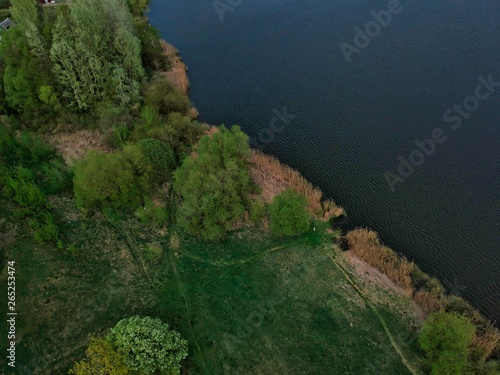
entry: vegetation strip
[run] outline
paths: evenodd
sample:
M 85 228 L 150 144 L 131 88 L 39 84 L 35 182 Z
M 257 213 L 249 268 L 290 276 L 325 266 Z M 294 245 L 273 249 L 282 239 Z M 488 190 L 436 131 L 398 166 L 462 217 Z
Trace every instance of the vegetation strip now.
M 397 344 L 389 330 L 385 321 L 378 311 L 376 307 L 372 304 L 368 297 L 362 292 L 352 279 L 348 272 L 337 262 L 332 254 L 328 253 L 328 255 L 334 265 L 340 270 L 347 280 L 352 286 L 360 296 L 368 305 L 377 317 L 383 327 L 386 334 L 395 350 L 398 354 L 402 362 L 413 375 L 418 375 L 419 373 L 410 364 L 407 359 L 402 352 L 398 344 Z

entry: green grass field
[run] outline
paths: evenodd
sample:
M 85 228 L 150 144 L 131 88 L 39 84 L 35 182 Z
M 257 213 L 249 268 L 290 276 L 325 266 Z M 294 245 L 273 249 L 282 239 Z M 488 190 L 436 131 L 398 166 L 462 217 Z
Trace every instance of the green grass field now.
M 85 217 L 78 212 L 69 198 L 57 198 L 52 200 L 59 213 L 64 243 L 76 245 L 75 253 L 35 245 L 24 227 L 4 212 L 0 220 L 0 230 L 3 235 L 3 257 L 2 286 L 7 279 L 5 260 L 16 260 L 17 356 L 16 372 L 11 371 L 3 359 L 2 368 L 5 374 L 65 374 L 75 360 L 81 359 L 90 336 L 103 335 L 122 318 L 137 314 L 159 317 L 189 340 L 189 357 L 183 365 L 185 374 L 401 374 L 420 373 L 410 300 L 376 285 L 352 276 L 352 270 L 342 254 L 333 248 L 331 241 L 322 241 L 317 231 L 291 240 L 273 239 L 256 230 L 241 231 L 221 243 L 209 244 L 143 226 L 133 216 L 101 215 Z M 1 314 L 6 314 L 6 288 L 2 287 Z M 6 350 L 6 338 L 2 337 L 0 350 Z

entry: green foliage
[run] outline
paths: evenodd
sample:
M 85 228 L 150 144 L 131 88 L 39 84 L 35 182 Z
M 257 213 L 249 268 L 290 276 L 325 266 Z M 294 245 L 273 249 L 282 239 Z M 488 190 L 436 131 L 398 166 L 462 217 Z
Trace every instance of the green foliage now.
M 53 194 L 70 187 L 71 181 L 71 174 L 61 159 L 56 157 L 54 151 L 45 145 L 39 138 L 33 137 L 27 133 L 22 133 L 17 139 L 6 126 L 0 126 L 0 182 L 3 197 L 9 199 L 16 204 L 17 208 L 13 213 L 17 216 L 23 218 L 28 216 L 30 226 L 34 231 L 35 240 L 40 244 L 50 241 L 57 241 L 59 236 L 59 230 L 50 211 L 50 207 L 45 197 L 46 193 Z
M 45 198 L 45 195 L 34 181 L 34 175 L 30 170 L 22 167 L 17 167 L 11 174 L 7 175 L 4 181 L 3 193 L 5 197 L 10 198 L 20 207 L 16 214 L 20 217 L 31 216 L 37 217 L 46 210 L 48 209 L 48 204 Z
M 248 166 L 250 155 L 250 149 L 248 143 L 248 138 L 236 125 L 229 130 L 222 125 L 211 137 L 206 136 L 201 139 L 196 150 L 196 155 L 186 158 L 181 166 L 174 174 L 174 190 L 181 196 L 182 200 L 178 210 L 178 224 L 188 233 L 198 235 L 207 240 L 217 240 L 223 238 L 228 231 L 232 230 L 237 221 L 242 218 L 248 204 L 248 196 L 252 188 Z
M 151 261 L 155 263 L 157 263 L 161 260 L 163 253 L 161 246 L 157 244 L 149 244 L 146 249 L 145 254 L 146 252 L 146 258 Z
M 56 111 L 60 111 L 61 109 L 61 104 L 59 100 L 58 95 L 55 91 L 53 87 L 49 85 L 44 85 L 39 88 L 39 97 L 41 101 L 51 107 Z
M 30 227 L 34 232 L 34 238 L 37 243 L 42 244 L 52 241 L 58 241 L 59 237 L 59 227 L 55 224 L 53 215 L 50 212 L 50 207 L 45 197 L 44 193 L 35 182 L 34 175 L 32 171 L 23 167 L 19 167 L 3 176 L 3 193 L 4 197 L 12 200 L 19 208 L 13 213 L 20 218 L 29 217 L 28 223 Z
M 144 196 L 144 207 L 139 207 L 136 211 L 136 216 L 144 223 L 152 223 L 157 226 L 161 226 L 165 224 L 167 220 L 168 216 L 167 210 L 163 207 L 157 206 L 154 205 L 153 201 L 150 197 Z
M 3 90 L 6 106 L 12 111 L 19 113 L 22 118 L 31 120 L 42 116 L 45 107 L 43 102 L 39 99 L 39 86 L 44 85 L 45 78 L 44 69 L 40 67 L 41 61 L 32 54 L 21 25 L 18 25 L 2 35 L 2 41 L 0 44 L 0 56 L 2 56 L 3 70 Z
M 89 152 L 75 165 L 74 180 L 74 192 L 77 203 L 82 209 L 89 209 L 109 206 L 116 207 L 124 206 L 137 207 L 141 202 L 141 197 L 151 189 L 151 178 L 152 164 L 141 152 L 137 146 L 129 145 L 122 150 L 108 154 L 96 151 Z
M 144 375 L 152 375 L 157 373 L 164 375 L 175 375 L 180 374 L 180 362 L 187 357 L 187 351 L 188 343 L 175 331 L 169 330 L 169 326 L 157 318 L 133 316 L 122 320 L 113 328 L 108 336 L 108 340 L 116 346 L 119 353 L 123 354 L 125 364 L 137 374 Z
M 164 54 L 162 46 L 160 42 L 161 37 L 159 31 L 148 23 L 141 21 L 137 23 L 138 36 L 141 41 L 141 53 L 142 63 L 146 71 L 150 73 L 160 70 L 165 71 L 170 67 L 170 63 Z
M 141 151 L 148 159 L 152 164 L 154 177 L 157 182 L 161 183 L 171 178 L 171 175 L 176 166 L 175 154 L 171 147 L 165 142 L 161 140 L 153 138 L 147 138 L 140 140 L 137 144 Z
M 274 198 L 270 206 L 271 231 L 278 236 L 292 236 L 304 233 L 308 230 L 310 217 L 306 209 L 306 199 L 298 193 L 290 189 L 289 189 Z
M 250 218 L 252 222 L 257 223 L 266 216 L 267 212 L 265 203 L 259 196 L 256 200 L 252 201 L 250 209 Z
M 78 361 L 68 373 L 72 375 L 128 375 L 132 373 L 123 361 L 123 355 L 117 352 L 111 343 L 107 340 L 100 338 L 91 338 L 90 343 L 86 351 L 86 358 L 79 362 Z
M 463 316 L 457 314 L 441 311 L 428 316 L 420 333 L 419 338 L 419 343 L 426 355 L 427 362 L 431 369 L 432 375 L 455 375 L 464 374 L 468 359 L 468 348 L 474 336 L 475 329 L 469 319 Z
M 158 109 L 161 114 L 165 115 L 172 112 L 178 112 L 186 115 L 191 107 L 191 104 L 187 96 L 183 94 L 173 86 L 173 85 L 166 77 L 160 76 L 152 80 L 147 87 L 144 96 L 144 101 L 145 105 Z
M 30 126 L 36 126 L 44 124 L 59 108 L 55 105 L 57 97 L 55 93 L 49 93 L 46 87 L 53 87 L 53 78 L 48 61 L 48 45 L 44 35 L 39 29 L 38 8 L 35 2 L 30 0 L 13 0 L 11 10 L 12 16 L 18 24 L 2 35 L 2 41 L 0 45 L 0 56 L 2 56 L 2 64 L 3 96 L 2 104 L 9 113 L 17 113 L 19 117 L 30 122 Z M 44 90 L 40 91 L 43 86 Z
M 41 220 L 37 220 L 33 219 L 29 222 L 30 226 L 34 231 L 34 237 L 35 241 L 41 245 L 47 242 L 54 241 L 58 241 L 59 237 L 59 229 L 54 221 L 53 215 L 48 212 L 45 212 Z M 61 247 L 61 245 L 58 246 Z
M 149 3 L 149 0 L 127 0 L 127 3 L 129 7 L 132 14 L 139 17 L 142 16 L 145 12 Z
M 133 140 L 138 141 L 144 138 L 154 138 L 159 139 L 167 143 L 173 150 L 175 154 L 178 165 L 191 151 L 192 145 L 196 143 L 204 132 L 204 128 L 197 122 L 193 121 L 189 118 L 178 113 L 172 113 L 167 116 L 165 120 L 158 112 L 156 108 L 149 106 L 145 106 L 141 113 L 141 120 L 133 132 L 131 138 Z
M 125 3 L 119 0 L 80 0 L 71 4 L 69 15 L 61 13 L 58 18 L 53 34 L 53 41 L 50 53 L 50 58 L 53 64 L 53 72 L 58 82 L 63 88 L 63 95 L 76 107 L 81 110 L 91 110 L 100 102 L 108 100 L 113 101 L 122 106 L 127 105 L 139 99 L 139 83 L 144 74 L 141 62 L 141 52 L 140 41 L 136 36 L 132 17 Z

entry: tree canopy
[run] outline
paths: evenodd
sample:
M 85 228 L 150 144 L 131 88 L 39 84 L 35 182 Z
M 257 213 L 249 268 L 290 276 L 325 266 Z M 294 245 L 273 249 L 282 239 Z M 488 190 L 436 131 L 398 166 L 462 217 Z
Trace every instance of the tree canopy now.
M 69 374 L 74 375 L 128 375 L 132 373 L 126 365 L 124 364 L 123 355 L 117 352 L 111 342 L 105 339 L 99 338 L 92 338 L 86 352 L 86 358 L 76 363 L 70 371 Z
M 183 164 L 174 174 L 174 189 L 180 196 L 182 200 L 178 209 L 178 224 L 187 232 L 209 240 L 217 240 L 222 238 L 235 224 L 243 215 L 248 205 L 248 195 L 252 188 L 248 165 L 250 157 L 250 150 L 247 136 L 235 125 L 229 131 L 225 126 L 220 126 L 218 131 L 211 136 L 206 136 L 201 139 L 195 153 L 184 160 Z
M 139 96 L 139 83 L 144 74 L 141 58 L 141 47 L 140 42 L 136 35 L 132 16 L 125 2 L 121 0 L 77 0 L 72 3 L 68 14 L 60 13 L 55 27 L 50 55 L 56 79 L 63 88 L 63 94 L 73 105 L 82 110 L 87 110 L 95 107 L 99 102 L 109 99 L 115 101 L 121 105 L 126 105 L 137 100 Z
M 419 337 L 419 341 L 420 347 L 424 350 L 432 375 L 457 375 L 464 374 L 467 363 L 468 353 L 468 348 L 474 336 L 475 329 L 469 319 L 463 316 L 453 313 L 448 313 L 444 311 L 439 312 L 429 315 L 422 328 Z
M 178 332 L 169 329 L 168 324 L 164 323 L 158 318 L 133 316 L 119 321 L 116 326 L 112 329 L 107 338 L 117 349 L 117 351 L 123 355 L 125 364 L 133 371 L 140 375 L 152 375 L 156 374 L 167 375 L 175 375 L 180 374 L 180 362 L 187 357 L 188 342 L 182 338 Z
M 274 234 L 280 236 L 292 236 L 304 233 L 308 230 L 310 217 L 306 209 L 306 201 L 304 197 L 298 193 L 290 189 L 288 189 L 274 198 L 270 206 L 271 229 Z

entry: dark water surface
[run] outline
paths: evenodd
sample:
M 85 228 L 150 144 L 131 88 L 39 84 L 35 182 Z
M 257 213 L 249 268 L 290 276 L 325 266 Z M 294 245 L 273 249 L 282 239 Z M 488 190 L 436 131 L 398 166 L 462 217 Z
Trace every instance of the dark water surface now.
M 162 36 L 178 48 L 190 69 L 191 98 L 201 114 L 201 120 L 214 124 L 239 124 L 262 149 L 299 170 L 310 180 L 348 210 L 350 226 L 370 226 L 379 231 L 385 243 L 417 262 L 425 271 L 438 277 L 449 289 L 471 301 L 492 319 L 500 320 L 499 298 L 500 282 L 500 167 L 500 87 L 493 87 L 490 97 L 480 101 L 477 110 L 471 110 L 458 129 L 452 130 L 455 121 L 444 122 L 443 113 L 475 93 L 479 75 L 500 83 L 500 2 L 496 0 L 423 0 L 403 1 L 387 26 L 347 62 L 339 46 L 343 42 L 354 46 L 355 26 L 362 28 L 374 18 L 369 11 L 387 10 L 387 0 L 243 0 L 220 19 L 211 0 L 152 0 L 150 20 L 161 31 Z M 397 174 L 399 154 L 406 159 L 417 148 L 415 141 L 430 137 L 435 128 L 441 128 L 446 139 L 402 182 L 397 182 L 393 193 L 383 174 L 387 171 Z M 276 116 L 272 109 L 282 112 L 286 106 L 285 121 L 269 122 Z M 468 109 L 478 103 L 469 98 Z M 484 97 L 490 92 L 483 88 L 479 94 Z M 415 162 L 422 162 L 414 152 Z

